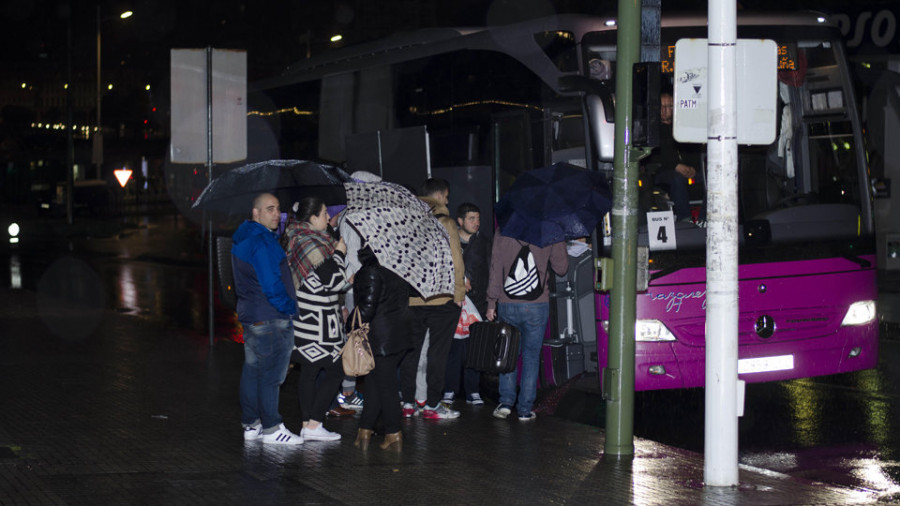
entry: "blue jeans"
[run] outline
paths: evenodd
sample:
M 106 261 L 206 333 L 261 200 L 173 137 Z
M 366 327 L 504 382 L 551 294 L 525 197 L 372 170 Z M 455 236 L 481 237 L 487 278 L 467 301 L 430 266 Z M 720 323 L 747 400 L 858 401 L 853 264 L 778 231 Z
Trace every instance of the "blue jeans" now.
M 498 303 L 498 320 L 514 325 L 521 331 L 521 377 L 517 404 L 516 385 L 517 372 L 500 374 L 499 383 L 500 403 L 510 406 L 516 406 L 517 412 L 521 415 L 530 413 L 536 396 L 537 382 L 540 364 L 540 355 L 549 315 L 549 303 L 545 302 L 536 303 Z
M 291 320 L 281 319 L 244 325 L 244 346 L 245 356 L 240 383 L 240 402 L 242 410 L 242 424 L 251 425 L 260 420 L 265 430 L 283 422 L 279 412 L 279 390 L 286 377 L 294 341 Z
M 444 393 L 450 393 L 459 394 L 459 397 L 468 396 L 472 394 L 480 394 L 480 381 L 481 373 L 473 369 L 464 367 L 466 359 L 468 344 L 469 339 L 457 339 L 453 338 L 448 358 L 444 384 Z M 463 388 L 460 390 L 460 377 L 463 381 Z
M 669 196 L 673 203 L 673 212 L 677 220 L 690 219 L 692 216 L 690 206 L 689 198 L 688 179 L 683 176 L 675 170 L 670 170 L 656 175 L 655 182 L 667 188 Z

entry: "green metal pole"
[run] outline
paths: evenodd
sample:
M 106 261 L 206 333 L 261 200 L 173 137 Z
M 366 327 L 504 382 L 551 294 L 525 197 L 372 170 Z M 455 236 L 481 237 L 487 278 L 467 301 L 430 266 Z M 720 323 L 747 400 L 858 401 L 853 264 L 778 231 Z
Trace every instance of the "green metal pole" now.
M 631 140 L 632 116 L 632 67 L 639 61 L 641 36 L 641 0 L 619 0 L 617 22 L 617 58 L 615 128 L 615 146 L 613 188 L 612 229 L 613 283 L 611 294 L 609 348 L 607 369 L 604 373 L 604 390 L 607 394 L 605 453 L 612 455 L 634 455 L 633 435 L 635 356 L 634 328 L 635 324 L 637 236 L 638 163 L 641 151 L 632 149 Z

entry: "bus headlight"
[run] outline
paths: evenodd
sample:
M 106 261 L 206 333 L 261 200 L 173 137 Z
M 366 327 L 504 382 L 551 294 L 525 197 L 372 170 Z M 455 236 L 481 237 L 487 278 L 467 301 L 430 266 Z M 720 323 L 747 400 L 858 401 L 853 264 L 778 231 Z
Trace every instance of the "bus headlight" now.
M 635 341 L 642 342 L 655 342 L 676 341 L 675 337 L 661 321 L 654 319 L 638 319 L 635 323 Z M 609 321 L 603 320 L 601 323 L 604 331 L 608 334 L 609 330 Z
M 851 304 L 844 317 L 841 326 L 850 326 L 867 324 L 873 321 L 876 316 L 876 306 L 875 301 L 871 300 L 859 301 Z

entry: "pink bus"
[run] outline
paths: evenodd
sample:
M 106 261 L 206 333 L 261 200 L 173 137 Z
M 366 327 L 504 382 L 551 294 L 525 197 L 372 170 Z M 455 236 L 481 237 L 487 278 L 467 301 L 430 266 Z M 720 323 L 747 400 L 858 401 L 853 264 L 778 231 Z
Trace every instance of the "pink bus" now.
M 737 37 L 774 39 L 779 47 L 777 140 L 770 146 L 739 146 L 739 155 L 739 377 L 748 382 L 773 381 L 855 371 L 876 367 L 879 335 L 875 309 L 877 290 L 872 198 L 857 106 L 839 33 L 823 15 L 808 14 L 797 16 L 740 16 Z M 716 337 L 705 334 L 705 230 L 703 226 L 703 146 L 692 158 L 698 166 L 697 179 L 689 185 L 693 220 L 676 223 L 676 250 L 654 250 L 653 229 L 642 223 L 639 244 L 650 247 L 649 284 L 636 298 L 636 390 L 696 387 L 704 385 L 705 341 Z M 665 18 L 662 24 L 663 78 L 672 67 L 670 49 L 679 38 L 706 36 L 705 19 Z M 596 295 L 598 358 L 603 363 L 607 350 L 608 293 Z M 670 203 L 664 189 L 655 187 L 649 177 L 643 176 L 641 189 L 650 191 L 642 211 L 664 210 Z M 585 46 L 603 59 L 614 57 L 614 31 L 596 34 Z
M 251 84 L 248 97 L 249 162 L 272 158 L 328 160 L 376 173 L 386 180 L 417 187 L 429 175 L 450 180 L 451 212 L 460 202 L 473 202 L 481 208 L 483 229 L 493 222 L 492 207 L 520 173 L 562 161 L 612 176 L 616 59 L 616 24 L 614 16 L 559 15 L 501 26 L 427 29 L 313 54 L 272 78 Z M 777 138 L 770 146 L 740 147 L 739 173 L 740 269 L 740 376 L 746 381 L 769 381 L 874 368 L 877 359 L 876 272 L 872 200 L 859 116 L 838 28 L 825 17 L 814 14 L 742 15 L 738 17 L 738 37 L 775 40 L 779 51 Z M 694 146 L 698 172 L 687 188 L 693 219 L 675 224 L 675 250 L 655 250 L 643 219 L 639 243 L 650 248 L 649 287 L 637 295 L 637 390 L 702 386 L 703 373 L 705 334 L 705 255 L 703 146 Z M 544 363 L 544 378 L 557 385 L 582 371 L 601 374 L 607 363 L 609 295 L 593 291 L 592 257 L 609 256 L 610 231 L 601 225 L 592 238 L 592 251 L 570 261 L 581 274 L 557 284 Z M 672 83 L 674 44 L 678 39 L 707 37 L 706 17 L 662 15 L 660 62 L 663 80 Z M 669 192 L 642 178 L 641 214 L 671 207 Z

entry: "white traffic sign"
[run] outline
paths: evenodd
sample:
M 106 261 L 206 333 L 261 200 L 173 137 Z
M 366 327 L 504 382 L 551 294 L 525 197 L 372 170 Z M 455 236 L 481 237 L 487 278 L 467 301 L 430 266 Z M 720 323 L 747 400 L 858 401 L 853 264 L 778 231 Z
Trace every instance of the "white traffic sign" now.
M 737 110 L 737 143 L 747 145 L 754 144 L 765 145 L 775 141 L 777 82 L 777 45 L 773 40 L 751 39 L 738 39 L 736 49 Z M 707 39 L 679 39 L 675 46 L 673 136 L 678 142 L 706 143 L 708 139 L 707 126 L 708 103 L 709 95 L 707 87 L 708 67 L 708 49 Z

